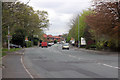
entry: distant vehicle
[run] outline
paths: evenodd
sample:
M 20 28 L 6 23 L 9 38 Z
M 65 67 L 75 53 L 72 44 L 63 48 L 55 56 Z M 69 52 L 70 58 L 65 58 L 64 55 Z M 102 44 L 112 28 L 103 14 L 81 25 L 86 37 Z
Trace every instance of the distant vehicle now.
M 54 44 L 52 43 L 48 43 L 48 46 L 52 46 Z
M 62 45 L 62 49 L 68 49 L 69 51 L 69 43 L 65 43 Z
M 22 48 L 20 45 L 10 44 L 10 48 Z
M 52 45 L 54 45 L 54 42 L 51 42 Z
M 42 49 L 44 47 L 48 47 L 48 46 L 47 42 L 42 42 L 41 45 Z
M 64 44 L 65 42 L 66 41 L 61 41 L 61 44 Z
M 60 44 L 60 42 L 57 42 L 57 44 Z
M 70 40 L 71 45 L 75 46 L 73 45 L 75 45 L 75 40 Z

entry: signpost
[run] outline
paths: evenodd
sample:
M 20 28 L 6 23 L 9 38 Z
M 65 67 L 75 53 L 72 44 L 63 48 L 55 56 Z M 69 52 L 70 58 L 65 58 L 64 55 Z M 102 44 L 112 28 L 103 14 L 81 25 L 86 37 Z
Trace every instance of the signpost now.
M 85 38 L 82 38 L 81 36 L 81 45 L 86 45 L 86 43 Z
M 28 41 L 28 37 L 27 38 L 26 36 L 25 41 Z

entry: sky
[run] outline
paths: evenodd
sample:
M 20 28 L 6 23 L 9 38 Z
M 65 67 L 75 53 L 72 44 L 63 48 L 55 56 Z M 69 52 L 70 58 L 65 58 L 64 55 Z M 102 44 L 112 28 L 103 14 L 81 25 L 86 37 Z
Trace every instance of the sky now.
M 34 10 L 43 10 L 48 12 L 48 17 L 50 21 L 50 25 L 48 29 L 45 30 L 45 33 L 49 35 L 61 35 L 67 33 L 68 33 L 69 29 L 70 29 L 69 25 L 72 18 L 80 13 L 84 10 L 88 9 L 91 5 L 91 0 L 31 0 L 30 1 L 28 5 L 32 6 Z M 19 1 L 26 3 L 30 0 L 20 0 Z

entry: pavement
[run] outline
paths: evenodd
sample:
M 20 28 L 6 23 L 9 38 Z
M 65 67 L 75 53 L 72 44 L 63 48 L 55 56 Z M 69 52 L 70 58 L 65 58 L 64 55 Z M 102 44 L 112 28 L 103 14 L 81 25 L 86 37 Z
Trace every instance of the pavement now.
M 26 72 L 21 61 L 21 57 L 23 56 L 24 49 L 14 52 L 8 53 L 2 60 L 3 67 L 2 70 L 2 78 L 30 78 L 29 74 Z

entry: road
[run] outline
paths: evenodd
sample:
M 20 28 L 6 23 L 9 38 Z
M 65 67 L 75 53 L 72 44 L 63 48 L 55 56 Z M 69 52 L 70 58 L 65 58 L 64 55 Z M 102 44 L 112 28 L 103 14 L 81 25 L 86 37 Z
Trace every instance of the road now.
M 45 48 L 27 48 L 24 53 L 25 53 L 22 59 L 23 59 L 24 65 L 29 75 L 34 78 L 118 78 L 118 56 L 116 55 L 101 54 L 97 54 L 93 52 L 85 51 L 74 48 L 70 48 L 70 50 L 62 50 L 60 43 L 55 45 L 51 47 Z

